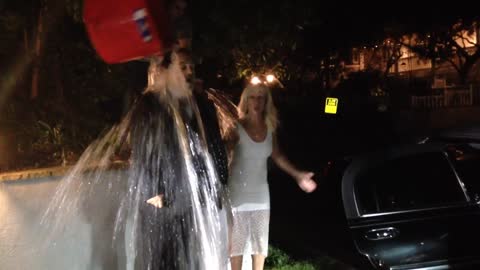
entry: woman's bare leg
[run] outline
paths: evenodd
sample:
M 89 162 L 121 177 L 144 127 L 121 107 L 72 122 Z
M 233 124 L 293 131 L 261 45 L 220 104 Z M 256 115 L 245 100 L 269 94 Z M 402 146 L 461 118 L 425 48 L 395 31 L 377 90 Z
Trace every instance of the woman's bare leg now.
M 235 256 L 230 258 L 231 264 L 231 270 L 241 270 L 242 268 L 242 266 L 243 256 Z
M 252 270 L 263 270 L 264 268 L 265 256 L 258 254 L 254 254 L 256 255 L 252 255 Z

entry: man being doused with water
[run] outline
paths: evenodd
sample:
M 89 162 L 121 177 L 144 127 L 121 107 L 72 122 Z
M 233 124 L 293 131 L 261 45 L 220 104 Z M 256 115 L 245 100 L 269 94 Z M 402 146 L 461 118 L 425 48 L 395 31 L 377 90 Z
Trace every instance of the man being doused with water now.
M 133 109 L 131 121 L 131 134 L 132 160 L 129 195 L 134 211 L 133 222 L 136 251 L 135 270 L 153 269 L 225 269 L 228 262 L 226 229 L 226 205 L 222 197 L 223 186 L 228 176 L 228 163 L 217 120 L 215 108 L 205 95 L 193 91 L 193 70 L 188 51 L 183 50 L 176 53 L 168 54 L 161 60 L 152 60 L 149 70 L 148 87 Z

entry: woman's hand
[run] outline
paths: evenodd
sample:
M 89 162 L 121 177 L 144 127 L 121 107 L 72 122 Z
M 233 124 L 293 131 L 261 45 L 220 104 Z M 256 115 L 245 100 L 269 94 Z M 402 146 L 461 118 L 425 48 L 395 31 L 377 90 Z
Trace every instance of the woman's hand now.
M 152 198 L 151 198 L 146 201 L 147 203 L 152 205 L 158 208 L 162 208 L 163 206 L 163 195 L 161 194 L 156 196 Z
M 317 185 L 315 181 L 311 178 L 315 175 L 314 174 L 313 172 L 300 172 L 296 177 L 296 179 L 297 183 L 302 190 L 307 193 L 311 193 L 312 192 L 316 189 Z

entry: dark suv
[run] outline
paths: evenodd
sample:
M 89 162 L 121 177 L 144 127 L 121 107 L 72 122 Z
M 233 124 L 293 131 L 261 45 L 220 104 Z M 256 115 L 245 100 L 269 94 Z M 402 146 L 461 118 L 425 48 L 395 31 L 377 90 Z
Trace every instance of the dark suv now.
M 391 148 L 360 156 L 349 158 L 342 168 L 341 179 L 341 193 L 347 224 L 352 236 L 356 250 L 360 255 L 366 257 L 374 269 L 480 269 L 480 225 L 480 145 L 462 142 L 462 143 L 431 142 Z

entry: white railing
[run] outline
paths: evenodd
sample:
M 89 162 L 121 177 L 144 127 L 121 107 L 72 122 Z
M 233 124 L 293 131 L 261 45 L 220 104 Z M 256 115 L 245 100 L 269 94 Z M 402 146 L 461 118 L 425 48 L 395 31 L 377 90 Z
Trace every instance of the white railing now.
M 429 96 L 412 96 L 411 99 L 411 104 L 412 108 L 431 108 L 431 109 L 444 107 L 445 100 L 443 95 L 433 95 Z
M 447 107 L 462 106 L 471 106 L 473 103 L 473 91 L 471 86 L 469 89 L 463 90 L 451 90 L 445 89 L 444 96 L 445 102 L 445 106 Z
M 467 88 L 444 88 L 443 93 L 439 95 L 419 96 L 411 96 L 411 107 L 417 109 L 434 109 L 450 107 L 455 107 L 472 106 L 474 103 L 474 95 L 473 87 L 471 86 Z

